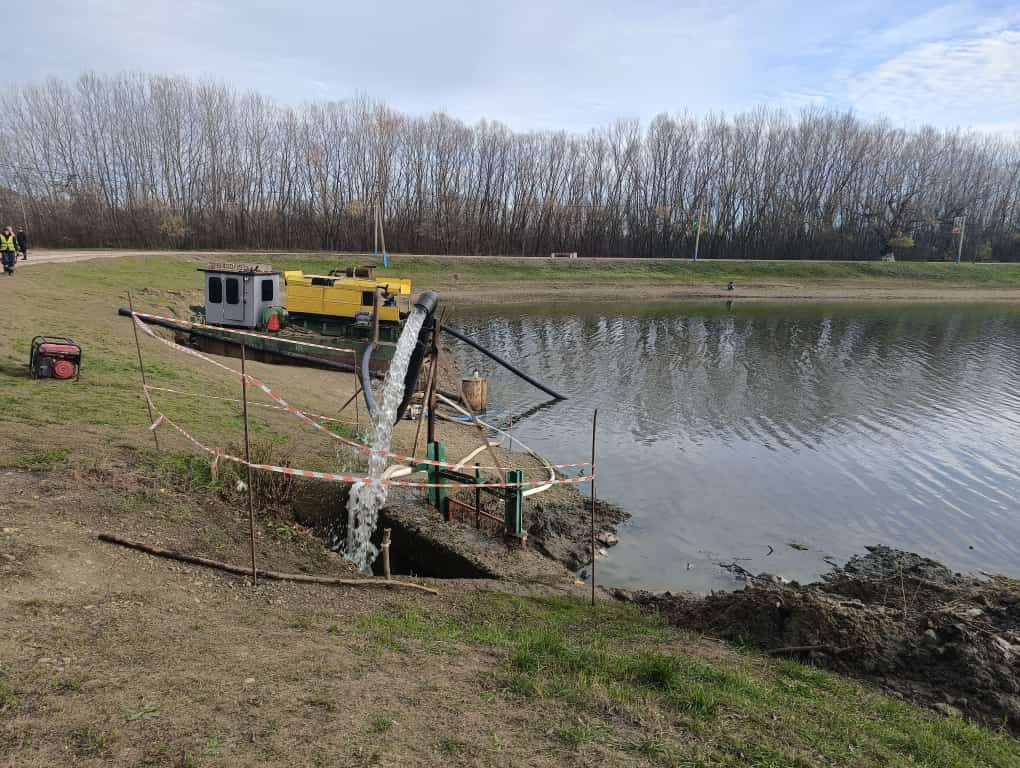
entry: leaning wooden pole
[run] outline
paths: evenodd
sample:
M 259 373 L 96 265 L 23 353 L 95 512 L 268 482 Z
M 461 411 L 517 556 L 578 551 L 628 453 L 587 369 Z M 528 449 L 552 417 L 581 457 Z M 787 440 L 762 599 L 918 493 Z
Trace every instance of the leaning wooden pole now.
M 596 455 L 596 432 L 598 409 L 595 409 L 593 416 L 592 429 L 591 474 L 591 512 L 590 516 L 591 552 L 591 602 L 593 607 L 595 606 L 596 594 L 596 544 L 595 533 L 596 499 L 595 471 Z
M 250 452 L 247 389 L 248 382 L 246 372 L 246 346 L 242 341 L 241 346 L 241 370 L 244 434 L 245 461 L 247 468 L 247 491 L 250 540 L 251 574 L 252 585 L 257 586 L 256 552 L 255 547 L 255 521 L 253 497 L 253 470 L 250 463 Z
M 150 425 L 154 423 L 152 408 L 148 393 L 147 382 L 142 357 L 140 342 L 137 329 L 137 319 L 134 314 L 132 297 L 129 290 L 127 296 L 136 346 L 139 367 Z M 160 449 L 156 429 L 151 429 L 157 452 Z
M 397 587 L 421 591 L 438 596 L 439 590 L 405 581 L 377 579 L 357 579 L 326 577 L 302 574 L 292 574 L 263 570 L 260 574 L 264 579 L 288 581 L 304 583 L 360 587 L 365 586 L 374 586 Z M 211 568 L 242 576 L 250 575 L 247 567 L 240 566 L 168 550 L 121 538 L 115 535 L 102 533 L 97 537 L 100 541 L 115 544 L 156 556 Z

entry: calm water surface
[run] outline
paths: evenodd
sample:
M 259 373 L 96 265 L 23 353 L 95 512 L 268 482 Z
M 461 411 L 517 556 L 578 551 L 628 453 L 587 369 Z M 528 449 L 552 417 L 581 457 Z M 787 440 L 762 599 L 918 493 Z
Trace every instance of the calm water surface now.
M 515 435 L 554 461 L 583 460 L 590 451 L 591 413 L 599 407 L 599 496 L 618 503 L 634 514 L 617 545 L 599 565 L 600 581 L 614 585 L 697 589 L 732 588 L 736 582 L 717 563 L 735 561 L 745 568 L 803 580 L 827 570 L 826 556 L 839 561 L 871 544 L 883 543 L 932 556 L 959 570 L 1020 573 L 1020 308 L 1009 306 L 716 304 L 600 304 L 521 307 L 459 311 L 454 322 L 474 337 L 570 398 L 541 408 L 545 396 L 468 349 L 457 348 L 464 369 L 478 368 L 490 377 L 490 408 L 497 413 L 513 410 Z

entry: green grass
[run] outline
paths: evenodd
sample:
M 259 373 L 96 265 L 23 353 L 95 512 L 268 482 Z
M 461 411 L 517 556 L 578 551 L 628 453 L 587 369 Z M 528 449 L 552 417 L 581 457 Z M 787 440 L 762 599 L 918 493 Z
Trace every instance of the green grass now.
M 125 711 L 125 719 L 130 722 L 137 721 L 145 721 L 158 719 L 161 715 L 161 706 L 154 704 L 146 704 L 139 708 L 135 709 L 129 709 Z
M 87 675 L 81 673 L 77 674 L 69 674 L 58 677 L 53 681 L 52 686 L 55 691 L 66 693 L 73 693 L 81 691 L 85 682 L 89 679 Z
M 13 714 L 17 709 L 20 702 L 20 698 L 15 688 L 5 680 L 2 674 L 0 674 L 0 717 L 4 717 Z
M 32 470 L 49 470 L 65 463 L 71 452 L 69 448 L 61 447 L 54 447 L 18 455 L 14 455 L 11 460 L 2 460 L 6 462 L 0 466 Z
M 598 741 L 640 754 L 664 765 L 717 766 L 843 766 L 857 768 L 911 764 L 928 768 L 1011 768 L 1020 765 L 1020 742 L 983 729 L 963 719 L 947 718 L 887 697 L 829 673 L 789 661 L 777 661 L 743 650 L 711 659 L 697 653 L 698 642 L 627 605 L 601 605 L 595 615 L 584 602 L 564 598 L 530 599 L 483 593 L 468 598 L 455 615 L 420 608 L 362 618 L 355 631 L 383 648 L 455 654 L 470 648 L 496 655 L 497 664 L 481 677 L 484 685 L 499 695 L 523 702 L 540 699 L 555 702 L 568 719 L 553 730 L 556 739 L 573 750 Z M 653 735 L 629 733 L 620 723 L 655 722 L 666 724 Z
M 369 726 L 369 732 L 373 734 L 379 735 L 387 733 L 394 726 L 394 721 L 390 719 L 381 717 L 373 720 Z
M 326 257 L 317 254 L 308 256 L 286 255 L 274 258 L 274 264 L 282 267 L 324 273 L 342 263 L 376 263 L 379 275 L 410 278 L 418 286 L 470 288 L 474 284 L 490 286 L 502 283 L 519 288 L 522 283 L 573 285 L 596 285 L 673 283 L 691 285 L 722 285 L 731 280 L 743 286 L 800 283 L 810 284 L 855 282 L 863 285 L 906 284 L 914 283 L 931 287 L 1020 287 L 1020 264 L 983 264 L 943 262 L 894 262 L 866 261 L 852 262 L 820 261 L 644 260 L 589 260 L 570 262 L 566 260 L 528 259 L 487 260 L 463 258 L 398 256 L 391 259 L 391 267 L 382 268 L 381 261 L 368 257 Z
M 111 738 L 109 733 L 90 725 L 84 725 L 72 730 L 70 737 L 70 746 L 75 754 L 82 757 L 94 757 L 103 755 L 109 751 Z

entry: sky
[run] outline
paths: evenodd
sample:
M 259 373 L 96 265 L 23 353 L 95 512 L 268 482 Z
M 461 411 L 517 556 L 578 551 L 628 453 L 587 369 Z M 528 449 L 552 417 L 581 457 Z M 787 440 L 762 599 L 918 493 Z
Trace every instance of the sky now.
M 73 80 L 85 71 L 167 73 L 225 82 L 241 90 L 257 90 L 286 105 L 363 95 L 414 115 L 441 110 L 468 122 L 498 120 L 517 130 L 548 129 L 584 132 L 622 117 L 648 121 L 658 113 L 734 113 L 764 105 L 794 110 L 813 105 L 850 109 L 866 119 L 885 117 L 906 128 L 924 124 L 1013 133 L 1020 130 L 1020 0 L 940 3 L 909 0 L 802 0 L 697 2 L 654 0 L 391 0 L 384 2 L 321 0 L 0 0 L 17 44 L 7 50 L 0 73 L 0 82 L 34 82 L 52 76 Z

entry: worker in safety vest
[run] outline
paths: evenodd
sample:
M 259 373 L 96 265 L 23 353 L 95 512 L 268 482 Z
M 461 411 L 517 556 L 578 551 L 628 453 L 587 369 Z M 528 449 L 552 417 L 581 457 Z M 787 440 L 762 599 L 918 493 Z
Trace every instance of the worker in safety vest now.
M 17 248 L 17 243 L 15 234 L 10 226 L 5 226 L 0 234 L 0 256 L 5 274 L 9 275 L 13 275 L 16 260 Z

